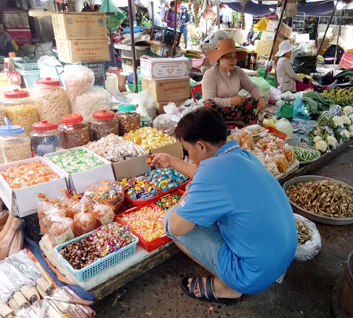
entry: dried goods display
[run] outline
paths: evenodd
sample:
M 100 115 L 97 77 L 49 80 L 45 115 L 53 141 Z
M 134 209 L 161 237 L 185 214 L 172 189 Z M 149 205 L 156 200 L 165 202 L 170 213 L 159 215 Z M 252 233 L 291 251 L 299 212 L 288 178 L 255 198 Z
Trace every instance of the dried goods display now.
M 299 245 L 303 245 L 308 241 L 311 239 L 310 229 L 304 224 L 304 222 L 297 220 L 296 219 L 296 224 L 298 236 L 298 243 Z
M 343 183 L 333 180 L 326 179 L 328 180 L 316 181 L 312 181 L 305 183 L 300 183 L 289 187 L 286 191 L 288 197 L 291 202 L 308 211 L 324 216 L 335 218 L 346 218 L 353 217 L 353 188 Z
M 136 111 L 136 105 L 119 105 L 118 110 L 118 111 L 115 115 L 119 121 L 119 136 L 123 136 L 131 131 L 138 129 L 141 125 L 140 119 L 140 115 Z
M 107 160 L 114 162 L 118 162 L 124 160 L 135 157 L 148 154 L 142 147 L 137 145 L 130 141 L 126 140 L 122 137 L 117 136 L 113 134 L 107 136 L 100 139 L 100 140 L 88 143 L 85 147 L 95 153 L 103 157 Z
M 93 120 L 90 124 L 92 141 L 96 141 L 111 134 L 113 134 L 117 135 L 119 132 L 119 122 L 117 118 L 115 118 L 115 113 L 111 111 L 108 111 L 104 109 L 93 113 Z
M 128 227 L 135 233 L 140 236 L 147 241 L 151 241 L 165 234 L 164 229 L 164 219 L 165 211 L 159 207 L 145 206 L 138 210 L 128 213 L 123 214 L 119 216 L 118 220 Z
M 60 254 L 65 258 L 74 269 L 81 269 L 110 254 L 134 242 L 134 239 L 130 230 L 121 224 L 111 223 L 111 224 L 97 228 L 94 232 L 86 237 L 68 244 L 60 250 Z
M 144 150 L 149 150 L 153 149 L 174 143 L 176 140 L 175 138 L 161 132 L 154 128 L 146 127 L 145 128 L 141 128 L 137 130 L 129 132 L 128 134 L 124 135 L 124 139 L 128 140 L 142 146 Z
M 167 210 L 172 207 L 178 203 L 181 197 L 178 193 L 165 197 L 162 198 L 154 204 L 158 205 L 157 206 L 166 211 Z
M 25 164 L 21 164 L 17 166 L 10 166 L 1 171 L 2 176 L 12 189 L 18 189 L 45 182 L 54 180 L 60 178 L 58 174 L 52 171 L 52 170 L 48 165 L 43 163 L 39 160 L 40 161 L 34 161 L 30 163 Z
M 98 166 L 104 165 L 105 163 L 91 153 L 86 150 L 81 149 L 75 150 L 70 150 L 58 153 L 49 157 L 50 160 L 55 164 L 66 172 L 70 174 L 91 169 Z
M 70 114 L 70 101 L 66 92 L 60 85 L 60 81 L 57 79 L 46 78 L 44 79 L 40 79 L 35 82 L 33 89 L 33 93 L 36 107 L 37 106 L 39 118 L 41 121 L 45 120 L 60 123 L 62 117 L 66 115 Z

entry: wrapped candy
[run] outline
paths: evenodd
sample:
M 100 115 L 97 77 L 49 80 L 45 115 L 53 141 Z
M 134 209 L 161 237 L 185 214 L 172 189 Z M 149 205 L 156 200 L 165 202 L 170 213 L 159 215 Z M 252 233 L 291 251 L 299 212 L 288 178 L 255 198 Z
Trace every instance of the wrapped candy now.
M 70 218 L 64 217 L 61 213 L 60 215 L 59 213 L 52 216 L 51 219 L 52 224 L 49 231 L 50 235 L 50 239 L 53 245 L 54 246 L 62 244 L 74 238 L 74 221 Z
M 158 205 L 157 206 L 166 211 L 167 210 L 172 207 L 178 203 L 181 197 L 178 193 L 165 197 L 162 198 L 154 204 Z

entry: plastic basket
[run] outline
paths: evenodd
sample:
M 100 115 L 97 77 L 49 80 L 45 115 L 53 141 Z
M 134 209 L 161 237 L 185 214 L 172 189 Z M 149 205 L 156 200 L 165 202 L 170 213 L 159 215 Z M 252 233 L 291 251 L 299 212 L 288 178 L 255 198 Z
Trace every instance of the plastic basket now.
M 40 70 L 18 70 L 18 72 L 22 77 L 24 84 L 26 88 L 30 88 L 34 85 L 36 80 L 40 79 Z
M 38 65 L 36 60 L 30 60 L 28 61 L 14 61 L 15 68 L 19 70 L 39 70 Z
M 184 194 L 186 192 L 180 189 L 177 190 L 177 191 L 170 193 L 154 200 L 153 203 L 153 204 L 159 206 L 156 203 L 164 198 L 166 198 L 172 196 L 176 194 L 178 194 L 182 197 Z
M 129 88 L 129 89 L 131 92 L 135 92 L 135 84 L 131 84 L 129 83 L 127 84 Z M 138 92 L 142 92 L 142 84 L 138 84 Z
M 60 250 L 67 245 L 73 242 L 88 236 L 95 231 L 92 231 L 88 233 L 57 246 L 54 250 L 58 257 L 60 262 L 75 276 L 77 280 L 81 282 L 90 278 L 96 275 L 112 266 L 130 256 L 134 254 L 136 250 L 136 246 L 139 241 L 138 237 L 132 233 L 132 235 L 135 240 L 136 241 L 120 249 L 119 250 L 104 257 L 98 261 L 91 264 L 79 270 L 75 270 L 62 256 L 60 253 Z
M 44 234 L 40 234 L 40 226 L 37 212 L 33 214 L 29 215 L 22 218 L 20 219 L 24 221 L 24 232 L 26 237 L 32 240 L 37 244 L 39 244 L 39 242 L 42 238 Z
M 268 73 L 266 80 L 271 86 L 276 87 L 276 80 L 275 75 L 269 74 Z M 258 70 L 260 77 L 264 78 L 266 69 L 261 69 L 259 70 Z
M 133 234 L 137 236 L 139 240 L 138 244 L 148 252 L 151 252 L 164 245 L 171 241 L 172 241 L 172 239 L 165 235 L 159 237 L 151 241 L 147 241 L 143 239 L 143 238 L 130 228 L 130 229 L 133 233 Z M 116 216 L 115 217 L 115 221 L 121 224 L 126 225 L 126 224 L 119 219 L 122 215 L 128 214 L 141 209 L 142 207 L 143 206 L 139 206 L 131 209 L 125 212 L 121 213 Z M 153 208 L 157 206 L 153 204 L 147 204 L 149 205 L 145 205 Z
M 132 59 L 132 50 L 125 50 L 119 49 L 121 58 Z M 140 59 L 140 57 L 144 55 L 148 55 L 149 50 L 147 48 L 143 50 L 135 50 L 136 54 L 136 59 Z
M 284 139 L 288 136 L 286 134 L 272 127 L 266 127 L 267 130 L 268 128 L 268 132 L 271 133 L 275 134 L 279 139 L 286 140 Z
M 150 41 L 152 42 L 163 43 L 167 45 L 173 45 L 174 43 L 174 29 L 162 27 L 154 25 L 152 27 Z M 177 35 L 176 46 L 179 46 L 181 36 L 181 32 L 177 30 Z

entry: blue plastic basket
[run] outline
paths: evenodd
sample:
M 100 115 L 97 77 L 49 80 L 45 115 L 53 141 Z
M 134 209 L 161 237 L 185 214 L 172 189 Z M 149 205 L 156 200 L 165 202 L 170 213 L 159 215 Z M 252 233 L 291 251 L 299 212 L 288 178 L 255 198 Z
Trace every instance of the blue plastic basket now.
M 38 65 L 36 60 L 30 60 L 26 61 L 26 60 L 24 61 L 14 61 L 15 68 L 18 70 L 39 70 Z
M 25 87 L 28 88 L 33 87 L 33 84 L 34 86 L 36 80 L 40 79 L 40 70 L 17 70 L 17 71 L 21 76 L 23 80 Z
M 108 255 L 104 257 L 98 261 L 91 264 L 85 267 L 80 270 L 76 270 L 64 259 L 60 253 L 60 250 L 67 245 L 73 242 L 81 239 L 88 236 L 95 231 L 92 231 L 88 233 L 57 246 L 54 250 L 58 257 L 60 262 L 75 276 L 77 280 L 81 282 L 90 278 L 105 270 L 128 257 L 134 254 L 136 250 L 136 246 L 139 241 L 138 237 L 133 234 L 132 235 L 135 240 L 134 242 L 115 252 Z

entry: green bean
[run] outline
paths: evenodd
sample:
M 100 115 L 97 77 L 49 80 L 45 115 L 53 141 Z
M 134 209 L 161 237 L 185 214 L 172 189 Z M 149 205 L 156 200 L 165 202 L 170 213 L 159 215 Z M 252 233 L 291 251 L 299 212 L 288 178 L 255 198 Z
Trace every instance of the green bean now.
M 307 149 L 299 147 L 293 147 L 296 157 L 299 161 L 300 162 L 307 162 L 315 159 L 319 157 L 320 155 L 317 151 L 309 149 Z

